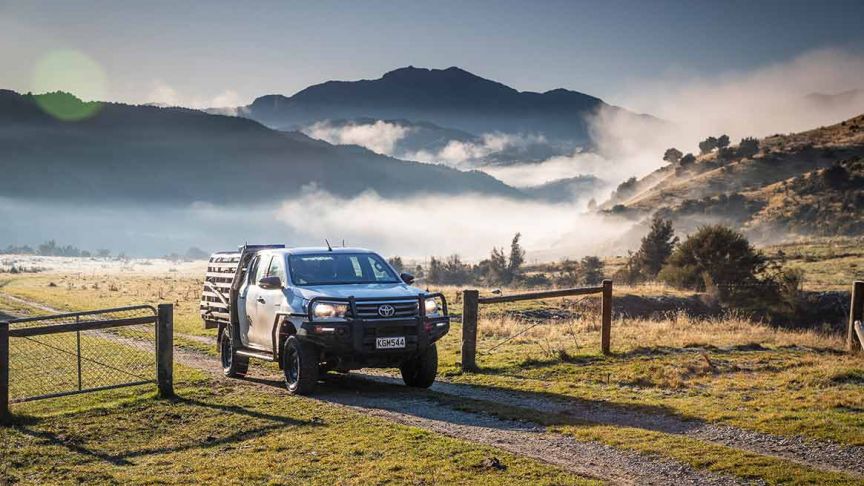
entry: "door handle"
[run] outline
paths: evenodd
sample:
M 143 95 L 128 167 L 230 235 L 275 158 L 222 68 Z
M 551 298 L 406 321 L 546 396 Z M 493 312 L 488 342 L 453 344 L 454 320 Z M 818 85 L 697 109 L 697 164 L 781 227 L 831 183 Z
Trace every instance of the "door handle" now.
M 256 300 L 260 303 L 263 304 L 265 303 L 265 301 L 262 297 L 258 296 Z

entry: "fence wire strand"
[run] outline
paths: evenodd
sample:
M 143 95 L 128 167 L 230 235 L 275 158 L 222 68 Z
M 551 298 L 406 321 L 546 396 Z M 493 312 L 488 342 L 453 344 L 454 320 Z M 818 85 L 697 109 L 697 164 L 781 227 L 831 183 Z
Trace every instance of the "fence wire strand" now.
M 482 321 L 484 317 L 507 318 L 513 318 L 524 323 L 526 327 L 496 342 L 490 348 L 477 352 L 481 356 L 487 356 L 493 354 L 505 345 L 526 334 L 530 331 L 541 326 L 560 326 L 575 320 L 583 319 L 587 317 L 598 318 L 597 329 L 599 329 L 600 303 L 599 295 L 590 295 L 575 298 L 571 297 L 562 298 L 559 305 L 549 308 L 521 310 L 494 308 L 489 309 L 485 305 L 480 308 L 481 318 L 477 321 Z M 489 340 L 483 337 L 482 328 L 478 328 L 478 342 Z M 543 347 L 542 339 L 537 339 L 529 344 L 536 344 Z M 507 306 L 506 302 L 501 304 L 491 304 L 497 306 Z
M 82 313 L 73 313 L 14 320 L 9 323 L 10 333 L 19 330 L 39 328 L 44 334 L 21 336 L 9 335 L 9 384 L 10 400 L 14 402 L 149 381 L 155 381 L 156 356 L 155 349 L 155 312 L 149 305 Z M 107 320 L 121 327 L 53 332 L 59 330 L 58 326 L 87 323 L 106 323 Z M 152 323 L 124 325 L 124 321 L 138 320 L 142 318 L 154 318 Z

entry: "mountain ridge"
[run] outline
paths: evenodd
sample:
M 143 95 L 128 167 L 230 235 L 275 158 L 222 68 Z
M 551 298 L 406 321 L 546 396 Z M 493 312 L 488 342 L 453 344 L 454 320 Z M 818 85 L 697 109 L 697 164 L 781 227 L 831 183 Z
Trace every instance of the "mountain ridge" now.
M 328 81 L 307 87 L 290 96 L 271 94 L 258 97 L 251 104 L 231 110 L 239 114 L 278 129 L 294 129 L 324 120 L 365 118 L 384 119 L 401 119 L 430 122 L 443 127 L 461 130 L 477 135 L 494 132 L 543 134 L 551 139 L 570 140 L 574 146 L 590 144 L 589 118 L 600 109 L 620 111 L 636 117 L 645 117 L 605 103 L 602 99 L 576 91 L 558 88 L 543 92 L 519 91 L 502 83 L 475 75 L 461 68 L 431 69 L 410 66 L 389 71 L 379 78 L 350 81 Z
M 461 194 L 474 193 L 520 198 L 526 195 L 482 172 L 464 172 L 440 165 L 404 161 L 380 155 L 356 146 L 333 146 L 298 133 L 282 134 L 249 119 L 208 114 L 197 110 L 108 103 L 83 102 L 68 94 L 24 95 L 3 89 L 0 93 L 0 169 L 5 176 L 0 180 L 0 195 L 27 199 L 74 200 L 102 199 L 144 201 L 157 199 L 168 202 L 254 203 L 287 197 L 311 185 L 343 197 L 351 197 L 372 189 L 384 197 L 401 197 L 421 193 Z M 65 121 L 47 113 L 40 103 L 46 103 L 87 114 L 78 121 Z

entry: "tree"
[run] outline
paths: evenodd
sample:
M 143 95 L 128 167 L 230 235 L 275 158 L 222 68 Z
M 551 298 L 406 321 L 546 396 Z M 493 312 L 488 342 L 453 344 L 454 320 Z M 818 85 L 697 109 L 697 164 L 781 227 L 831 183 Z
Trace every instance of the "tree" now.
M 766 263 L 765 257 L 753 248 L 744 236 L 730 228 L 722 225 L 710 225 L 701 227 L 674 250 L 659 276 L 664 281 L 676 287 L 705 291 L 710 286 L 720 286 L 745 285 L 757 282 L 757 275 L 764 270 Z
M 587 285 L 596 285 L 603 281 L 603 263 L 597 256 L 586 256 L 581 259 L 580 264 L 580 271 L 582 282 Z
M 741 139 L 737 151 L 737 156 L 742 157 L 751 157 L 759 152 L 759 140 L 755 138 L 750 137 L 746 137 Z
M 680 159 L 680 166 L 685 166 L 693 164 L 695 162 L 696 158 L 692 153 L 689 153 L 685 155 Z
M 702 155 L 709 153 L 714 150 L 717 146 L 717 140 L 714 136 L 710 136 L 698 144 L 700 151 Z
M 525 251 L 521 246 L 519 242 L 522 233 L 516 233 L 511 242 L 511 247 L 508 262 L 508 271 L 511 280 L 517 277 L 521 271 L 521 267 L 525 259 Z
M 677 149 L 673 147 L 666 150 L 663 156 L 663 160 L 668 162 L 673 165 L 678 163 L 683 155 L 683 153 Z
M 728 147 L 730 144 L 730 139 L 728 135 L 725 134 L 716 139 L 716 146 L 718 149 L 722 149 Z
M 633 264 L 631 271 L 646 279 L 655 279 L 671 255 L 678 240 L 674 233 L 674 229 L 671 220 L 666 220 L 656 214 L 653 219 L 648 233 L 642 238 L 639 250 L 631 257 Z
M 389 257 L 388 262 L 397 272 L 403 272 L 404 266 L 402 259 L 398 256 L 394 256 L 390 258 Z
M 493 247 L 490 258 L 480 264 L 480 273 L 485 276 L 487 283 L 491 285 L 504 285 L 510 283 L 510 278 L 508 268 L 507 258 L 502 248 Z

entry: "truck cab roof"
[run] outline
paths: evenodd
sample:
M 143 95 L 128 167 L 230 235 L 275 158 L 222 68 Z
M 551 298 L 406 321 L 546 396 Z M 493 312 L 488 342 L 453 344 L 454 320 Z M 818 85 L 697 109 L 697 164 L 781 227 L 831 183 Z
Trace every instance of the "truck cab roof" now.
M 325 253 L 355 254 L 358 253 L 374 253 L 373 251 L 364 248 L 348 247 L 341 247 L 329 249 L 326 247 L 300 247 L 296 248 L 290 248 L 269 250 L 273 253 L 292 255 L 303 255 Z

